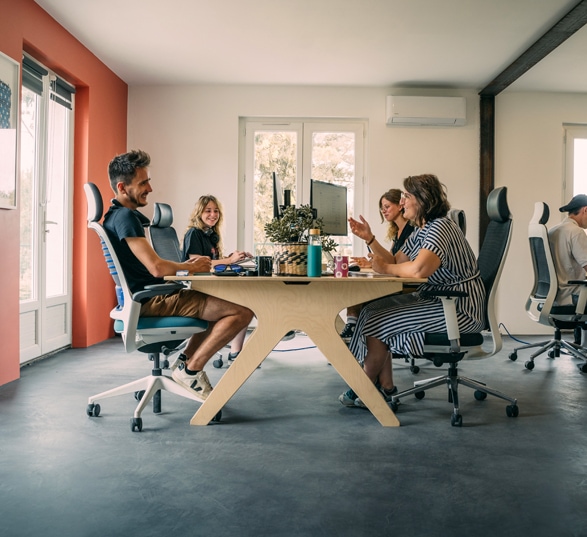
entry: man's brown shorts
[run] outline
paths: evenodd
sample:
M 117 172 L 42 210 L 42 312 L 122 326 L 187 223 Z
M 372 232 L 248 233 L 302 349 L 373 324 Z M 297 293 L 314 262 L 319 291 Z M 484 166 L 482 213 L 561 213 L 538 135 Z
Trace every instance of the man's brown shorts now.
M 209 296 L 196 290 L 184 289 L 176 293 L 169 295 L 162 295 L 153 297 L 149 301 L 142 305 L 140 315 L 143 317 L 163 317 L 176 316 L 196 318 L 201 318 L 205 308 L 208 297 Z

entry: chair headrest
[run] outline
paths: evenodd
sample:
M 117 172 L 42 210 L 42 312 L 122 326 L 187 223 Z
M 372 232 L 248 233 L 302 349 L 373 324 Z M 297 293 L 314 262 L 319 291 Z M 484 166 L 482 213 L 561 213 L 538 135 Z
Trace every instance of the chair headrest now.
M 466 216 L 464 210 L 460 209 L 450 209 L 447 216 L 456 223 L 464 234 L 466 234 Z
M 510 213 L 507 201 L 507 187 L 499 187 L 490 192 L 487 199 L 487 211 L 490 221 L 505 222 L 510 219 Z
M 533 224 L 537 223 L 545 226 L 548 221 L 549 217 L 550 210 L 549 212 L 549 207 L 546 203 L 542 202 L 536 202 L 534 208 L 534 213 L 531 219 L 530 223 Z
M 171 227 L 173 220 L 173 214 L 171 206 L 165 203 L 160 203 L 156 202 L 154 205 L 154 211 L 151 223 L 151 226 L 161 228 Z
M 84 184 L 84 189 L 87 201 L 87 222 L 98 222 L 101 220 L 103 213 L 103 203 L 101 194 L 98 188 L 94 183 L 89 182 Z

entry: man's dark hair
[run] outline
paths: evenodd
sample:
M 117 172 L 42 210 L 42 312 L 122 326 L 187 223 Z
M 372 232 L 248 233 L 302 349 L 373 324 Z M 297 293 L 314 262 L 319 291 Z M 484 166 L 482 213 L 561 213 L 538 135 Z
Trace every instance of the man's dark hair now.
M 130 184 L 136 175 L 137 169 L 149 167 L 151 161 L 149 154 L 141 150 L 133 150 L 127 153 L 119 155 L 113 158 L 108 167 L 108 171 L 111 187 L 116 195 L 117 191 L 117 183 L 122 182 L 126 185 Z

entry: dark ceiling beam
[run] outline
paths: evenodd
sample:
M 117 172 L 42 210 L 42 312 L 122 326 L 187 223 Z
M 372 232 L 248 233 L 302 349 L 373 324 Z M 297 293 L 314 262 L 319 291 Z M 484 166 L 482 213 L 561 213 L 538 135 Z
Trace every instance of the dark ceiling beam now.
M 542 36 L 509 66 L 503 71 L 481 91 L 479 95 L 497 95 L 510 85 L 580 29 L 587 23 L 587 0 L 582 0 L 557 23 Z
M 492 80 L 480 93 L 480 210 L 479 233 L 479 245 L 482 244 L 489 221 L 485 210 L 488 196 L 495 186 L 494 178 L 495 158 L 495 96 L 505 89 L 580 29 L 587 23 L 587 0 L 582 0 L 509 66 Z

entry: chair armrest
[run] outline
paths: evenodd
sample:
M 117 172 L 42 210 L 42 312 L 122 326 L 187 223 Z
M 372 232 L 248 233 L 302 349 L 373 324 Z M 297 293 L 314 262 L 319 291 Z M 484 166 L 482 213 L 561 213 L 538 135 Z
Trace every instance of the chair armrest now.
M 570 280 L 567 284 L 574 285 L 580 285 L 581 287 L 578 299 L 576 306 L 575 313 L 582 316 L 585 312 L 587 304 L 587 280 Z
M 451 348 L 452 352 L 460 352 L 460 332 L 457 319 L 456 310 L 456 305 L 453 299 L 459 297 L 465 297 L 469 295 L 467 292 L 455 290 L 427 290 L 420 293 L 423 298 L 439 297 L 442 303 L 444 312 L 447 336 L 451 344 Z
M 135 301 L 139 302 L 147 298 L 151 298 L 155 296 L 169 294 L 174 292 L 185 288 L 185 286 L 178 282 L 168 282 L 170 283 L 157 284 L 145 286 L 145 289 L 137 292 L 133 294 L 132 299 Z

